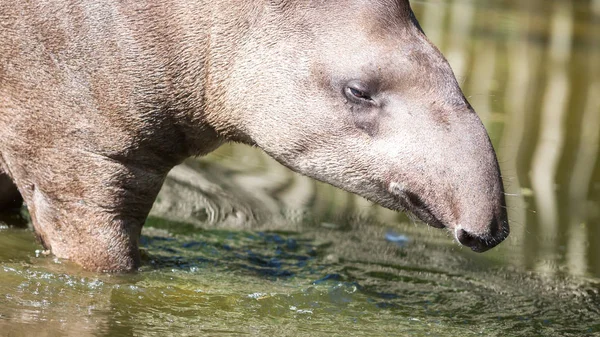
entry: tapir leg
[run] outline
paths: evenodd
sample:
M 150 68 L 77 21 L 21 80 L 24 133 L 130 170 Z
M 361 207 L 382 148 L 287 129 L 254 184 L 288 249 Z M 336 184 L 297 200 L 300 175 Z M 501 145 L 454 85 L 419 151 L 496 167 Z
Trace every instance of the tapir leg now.
M 0 213 L 7 210 L 18 209 L 22 204 L 22 198 L 17 188 L 12 181 L 6 174 L 0 173 Z
M 71 152 L 63 150 L 44 154 L 34 162 L 45 165 L 35 165 L 23 158 L 12 162 L 25 164 L 19 167 L 10 168 L 28 206 L 34 228 L 43 245 L 57 257 L 68 259 L 79 264 L 86 269 L 96 271 L 128 271 L 136 269 L 140 263 L 138 243 L 142 226 L 163 182 L 167 172 L 149 171 L 136 164 L 127 165 L 111 158 L 75 150 Z

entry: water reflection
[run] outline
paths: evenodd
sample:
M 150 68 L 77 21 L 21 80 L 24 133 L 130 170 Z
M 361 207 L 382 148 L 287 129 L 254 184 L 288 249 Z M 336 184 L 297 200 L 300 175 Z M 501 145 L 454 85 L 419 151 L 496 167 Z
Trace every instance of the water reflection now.
M 497 148 L 509 194 L 513 232 L 511 244 L 522 250 L 518 261 L 524 266 L 543 272 L 565 271 L 577 275 L 600 274 L 600 246 L 589 243 L 598 234 L 600 199 L 599 195 L 600 175 L 599 147 L 600 139 L 600 13 L 598 1 L 491 1 L 485 2 L 453 1 L 442 4 L 431 2 L 417 6 L 423 17 L 423 26 L 437 32 L 432 38 L 446 53 L 474 106 L 486 123 Z M 500 9 L 508 4 L 514 9 L 510 13 Z M 442 17 L 447 17 L 446 24 L 440 27 Z

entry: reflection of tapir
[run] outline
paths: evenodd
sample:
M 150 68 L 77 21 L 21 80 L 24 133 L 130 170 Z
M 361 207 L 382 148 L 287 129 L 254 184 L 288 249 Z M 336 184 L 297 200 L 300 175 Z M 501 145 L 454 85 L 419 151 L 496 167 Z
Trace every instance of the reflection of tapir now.
M 501 242 L 509 232 L 498 165 L 486 131 L 461 92 L 446 60 L 423 34 L 406 0 L 342 0 L 330 1 L 290 0 L 148 1 L 64 0 L 51 3 L 31 1 L 1 0 L 0 13 L 0 170 L 12 178 L 27 205 L 36 231 L 44 245 L 58 257 L 70 259 L 89 269 L 112 271 L 135 269 L 139 264 L 138 241 L 142 225 L 168 171 L 188 156 L 206 154 L 228 140 L 257 145 L 288 168 L 363 196 L 386 207 L 411 212 L 430 225 L 451 229 L 460 243 L 482 252 Z M 15 192 L 8 179 L 0 179 L 5 196 Z M 15 198 L 0 198 L 5 207 Z

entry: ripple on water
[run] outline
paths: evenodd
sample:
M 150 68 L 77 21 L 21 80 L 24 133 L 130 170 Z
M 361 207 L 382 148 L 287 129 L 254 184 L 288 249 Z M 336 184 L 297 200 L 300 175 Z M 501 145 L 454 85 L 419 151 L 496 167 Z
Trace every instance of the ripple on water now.
M 144 266 L 138 274 L 102 275 L 84 272 L 48 257 L 32 257 L 29 263 L 5 262 L 0 270 L 1 289 L 0 328 L 29 334 L 50 329 L 68 334 L 82 333 L 183 335 L 212 334 L 236 335 L 240 334 L 381 336 L 403 334 L 452 336 L 585 335 L 600 331 L 598 304 L 600 300 L 598 283 L 569 278 L 543 278 L 538 275 L 487 264 L 478 264 L 452 247 L 407 244 L 400 246 L 386 240 L 385 228 L 358 238 L 350 233 L 331 232 L 337 241 L 331 241 L 327 235 L 209 230 L 185 235 L 149 230 L 142 240 L 145 256 Z

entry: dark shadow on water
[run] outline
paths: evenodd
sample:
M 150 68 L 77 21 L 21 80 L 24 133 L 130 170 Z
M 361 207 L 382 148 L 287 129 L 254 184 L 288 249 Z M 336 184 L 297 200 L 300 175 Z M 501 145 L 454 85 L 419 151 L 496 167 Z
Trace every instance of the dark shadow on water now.
M 142 235 L 140 242 L 141 248 L 151 253 L 145 254 L 144 262 L 145 266 L 155 269 L 171 269 L 175 268 L 185 270 L 192 268 L 204 268 L 209 267 L 239 272 L 247 275 L 274 280 L 293 277 L 300 273 L 305 274 L 315 274 L 324 266 L 317 266 L 317 258 L 323 254 L 320 247 L 309 240 L 290 237 L 285 238 L 278 233 L 258 232 L 242 232 L 219 230 L 214 230 L 195 235 L 193 239 Z
M 28 228 L 29 224 L 29 215 L 25 207 L 21 207 L 23 208 L 18 208 L 0 211 L 0 224 L 4 224 L 10 227 L 17 228 Z

